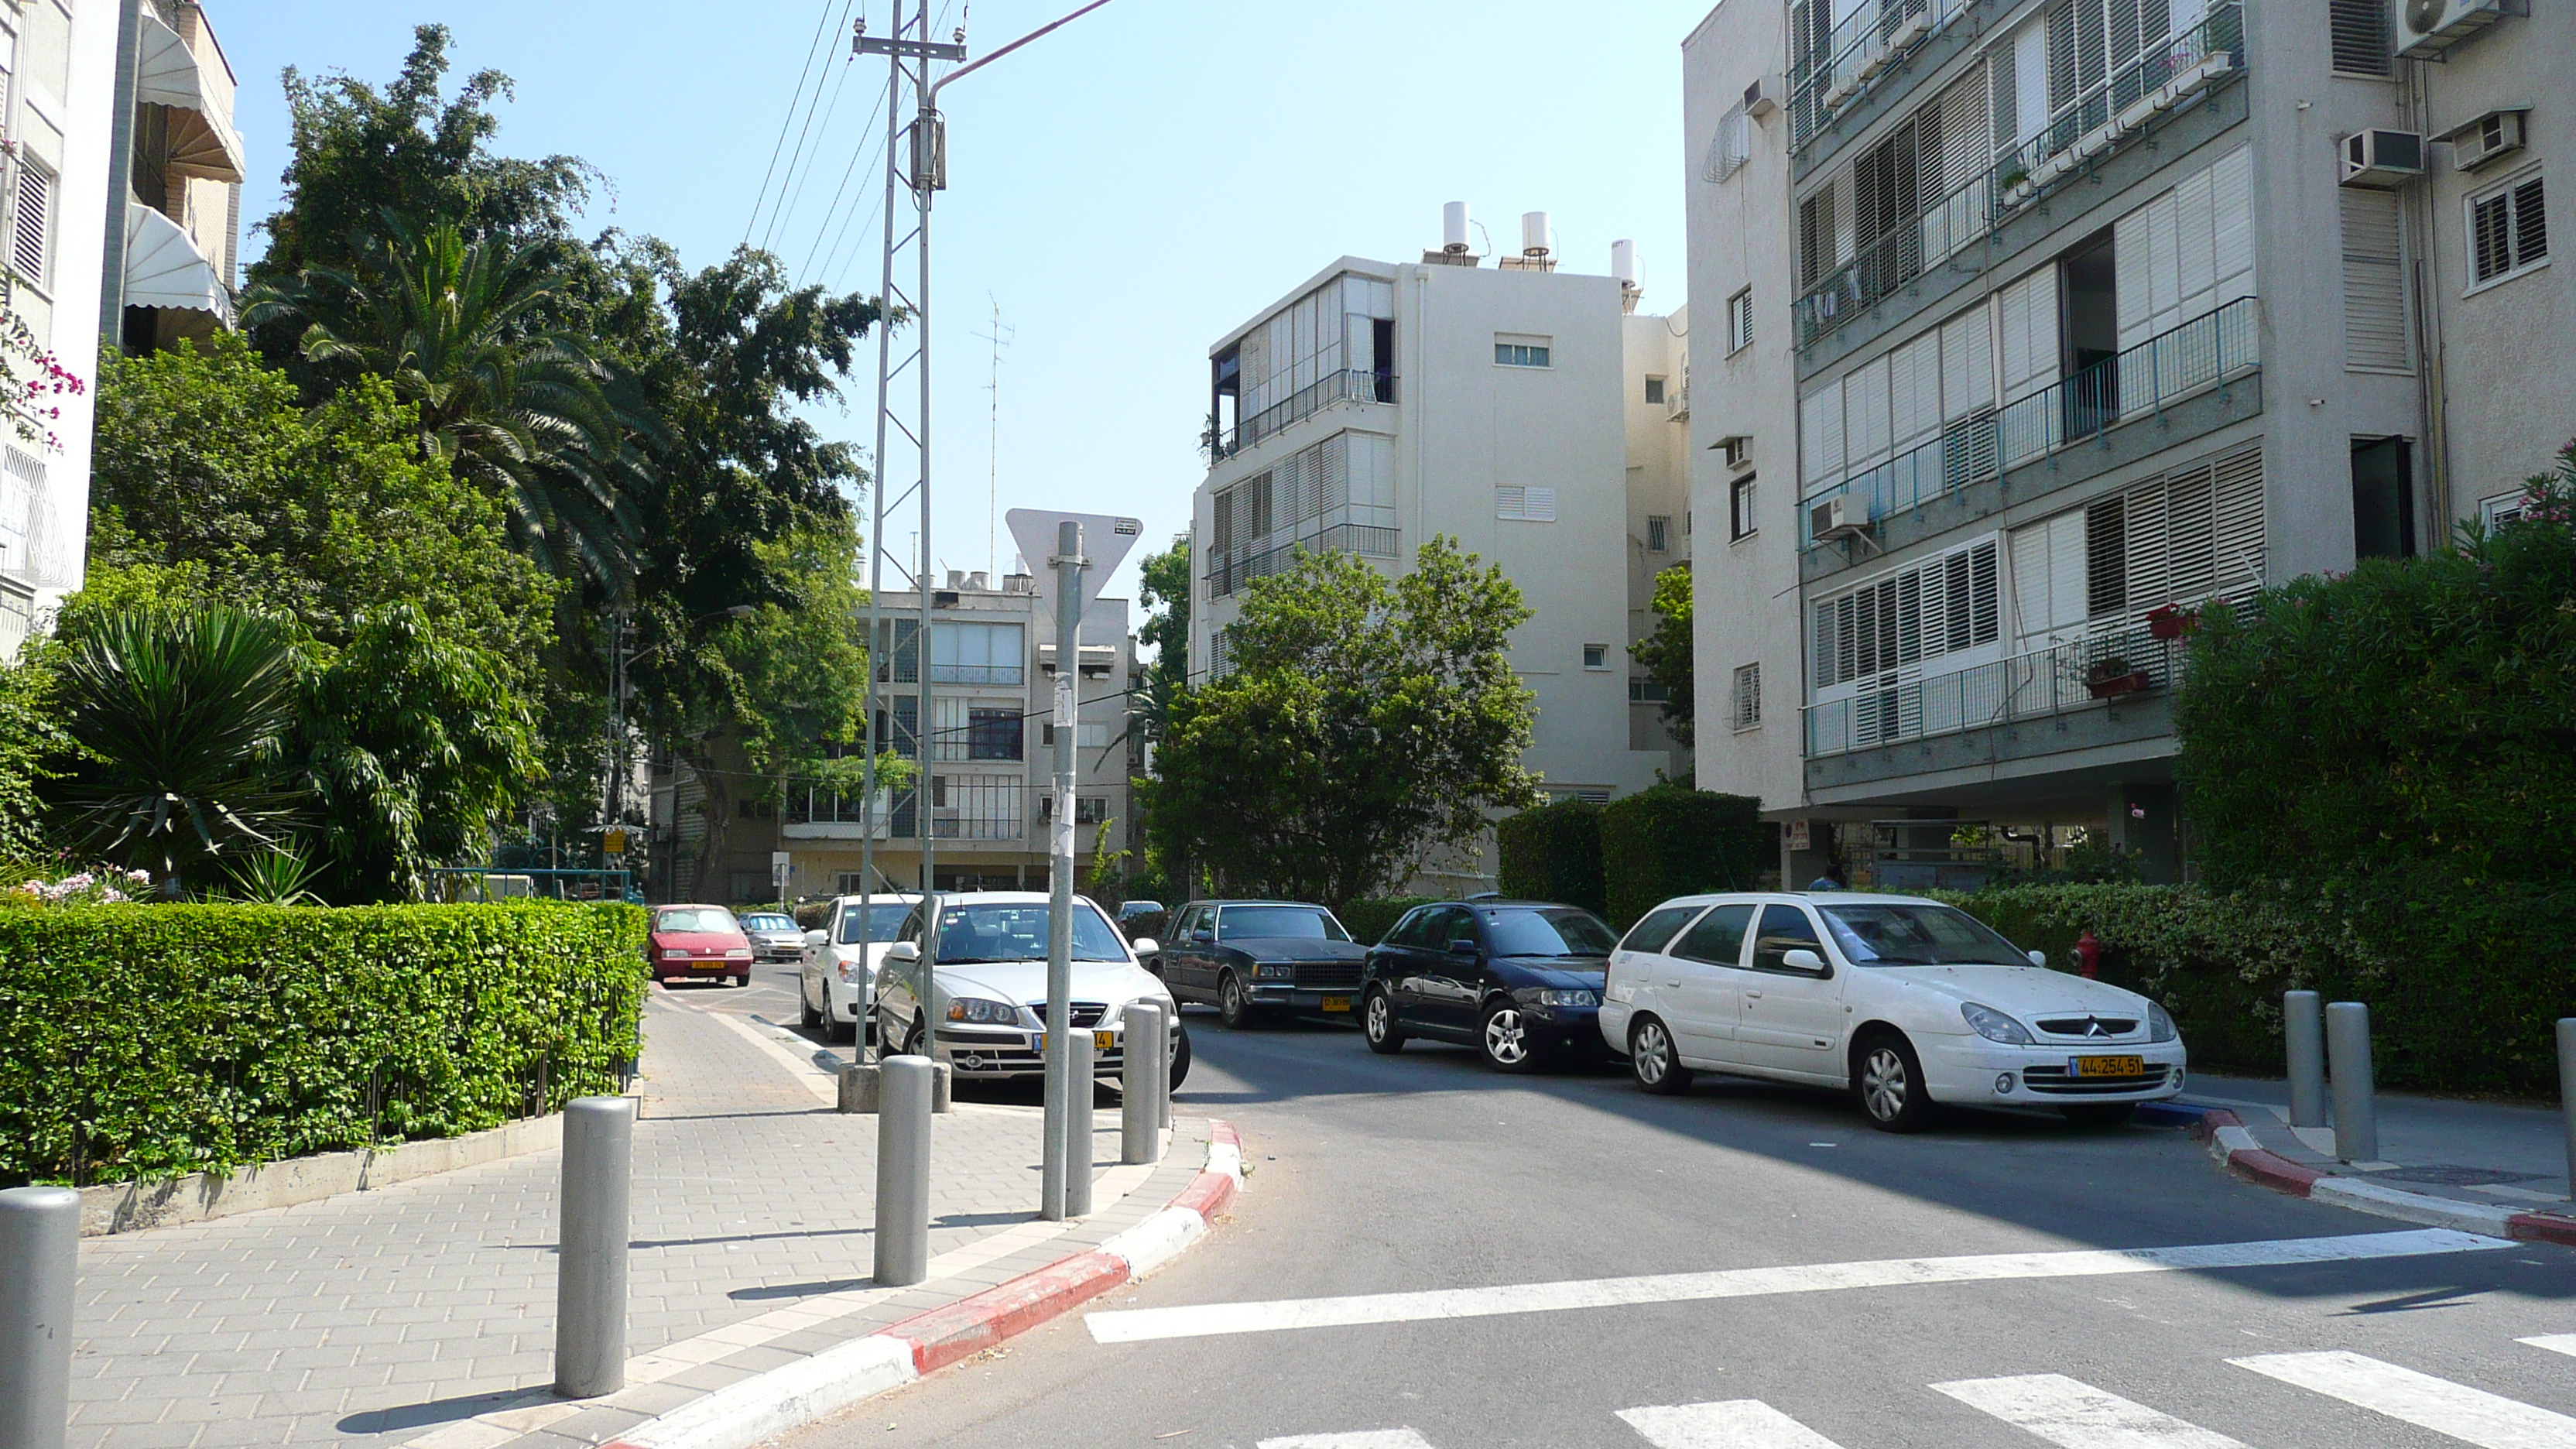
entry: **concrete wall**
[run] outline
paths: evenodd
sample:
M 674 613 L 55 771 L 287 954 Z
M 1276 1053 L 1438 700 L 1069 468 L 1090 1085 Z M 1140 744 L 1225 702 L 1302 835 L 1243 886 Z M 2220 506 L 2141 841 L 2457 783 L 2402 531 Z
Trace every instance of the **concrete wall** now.
M 1623 643 L 1642 640 L 1654 631 L 1659 620 L 1650 607 L 1656 578 L 1665 569 L 1691 560 L 1695 521 L 1690 494 L 1688 416 L 1689 344 L 1686 308 L 1668 316 L 1631 315 L 1624 327 L 1627 460 L 1628 629 Z M 1633 700 L 1629 710 L 1629 741 L 1631 748 L 1667 754 L 1666 774 L 1678 776 L 1691 769 L 1690 756 L 1673 741 L 1656 702 Z M 1646 380 L 1662 378 L 1664 402 L 1648 401 Z M 1654 547 L 1656 518 L 1667 520 L 1660 551 Z M 1622 663 L 1631 679 L 1643 672 Z

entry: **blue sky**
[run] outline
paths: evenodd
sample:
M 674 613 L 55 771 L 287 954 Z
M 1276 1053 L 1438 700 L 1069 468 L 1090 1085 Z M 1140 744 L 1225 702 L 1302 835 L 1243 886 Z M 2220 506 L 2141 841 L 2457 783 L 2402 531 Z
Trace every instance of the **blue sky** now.
M 1684 300 L 1679 41 L 1709 8 L 1701 0 L 1456 4 L 1418 0 L 1117 1 L 948 90 L 951 189 L 939 199 L 934 230 L 935 552 L 942 567 L 986 568 L 989 499 L 1000 504 L 1141 515 L 1152 543 L 1186 527 L 1205 406 L 1207 345 L 1342 253 L 1406 260 L 1439 241 L 1441 203 L 1460 198 L 1507 248 L 1524 210 L 1550 210 L 1569 267 L 1605 272 L 1613 239 L 1637 239 L 1650 309 Z M 833 77 L 794 188 L 762 183 L 820 20 L 860 12 L 883 34 L 891 0 L 622 0 L 210 0 L 208 8 L 241 85 L 237 122 L 252 156 L 245 225 L 275 209 L 287 138 L 280 69 L 390 78 L 417 23 L 436 20 L 455 32 L 456 77 L 491 66 L 518 83 L 496 146 L 508 154 L 576 153 L 610 178 L 590 222 L 663 236 L 694 266 L 714 262 L 743 240 L 756 206 L 788 197 L 784 215 L 757 223 L 799 277 L 850 290 L 876 288 L 882 62 L 845 67 L 846 33 L 826 45 Z M 1074 0 L 982 0 L 971 7 L 969 48 L 980 55 L 1073 7 Z M 873 356 L 843 409 L 816 413 L 825 431 L 864 443 L 872 436 Z M 1011 340 L 1002 360 L 996 449 L 989 396 L 994 305 Z M 859 171 L 836 213 L 829 204 L 856 151 Z M 1132 592 L 1132 559 L 1112 591 Z

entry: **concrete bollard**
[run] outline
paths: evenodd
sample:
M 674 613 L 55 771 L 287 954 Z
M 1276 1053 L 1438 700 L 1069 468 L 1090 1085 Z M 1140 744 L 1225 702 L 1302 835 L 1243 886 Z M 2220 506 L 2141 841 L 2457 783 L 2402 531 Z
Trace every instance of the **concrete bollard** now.
M 2346 1163 L 2375 1161 L 2379 1158 L 2368 1007 L 2360 1002 L 2335 1002 L 2325 1006 L 2325 1029 L 2330 1068 L 2337 1159 Z
M 2557 1021 L 2555 1029 L 2558 1065 L 2562 1089 L 2562 1102 L 2571 1198 L 2576 1198 L 2576 1018 L 2562 1018 Z
M 16 1449 L 62 1449 L 66 1445 L 81 1198 L 75 1190 L 57 1187 L 20 1187 L 0 1192 L 0 1444 Z
M 881 1094 L 880 1064 L 843 1065 L 838 1080 L 838 1112 L 845 1114 L 871 1115 L 878 1112 Z M 953 1107 L 953 1072 L 950 1063 L 934 1062 L 933 1110 L 935 1114 L 948 1114 Z
M 1158 1129 L 1169 1131 L 1173 1123 L 1172 1050 L 1180 1031 L 1178 1003 L 1164 1010 L 1165 1043 L 1155 1059 L 1154 1093 L 1157 1106 Z
M 901 1287 L 920 1283 L 927 1275 L 929 1250 L 931 1141 L 935 1074 L 928 1058 L 898 1055 L 880 1061 L 881 1093 L 878 1128 L 873 1280 L 880 1286 Z
M 590 1398 L 622 1389 L 627 1346 L 630 1197 L 635 1100 L 623 1097 L 592 1097 L 573 1100 L 564 1113 L 559 1245 L 555 1392 L 563 1397 Z
M 1152 1164 L 1161 1161 L 1160 1111 L 1156 1086 L 1162 1058 L 1160 1047 L 1166 1037 L 1160 1005 L 1152 1002 L 1131 1003 L 1124 1012 L 1124 1053 L 1122 1067 L 1122 1164 Z
M 2321 995 L 2314 991 L 2297 990 L 2284 993 L 2284 1036 L 2287 1061 L 2290 1125 L 2297 1128 L 2321 1128 L 2327 1125 L 2326 1069 Z
M 1095 1043 L 1090 1031 L 1075 1031 L 1068 1036 L 1071 1049 L 1066 1120 L 1066 1216 L 1071 1219 L 1086 1216 L 1093 1210 L 1094 1105 L 1097 1089 Z

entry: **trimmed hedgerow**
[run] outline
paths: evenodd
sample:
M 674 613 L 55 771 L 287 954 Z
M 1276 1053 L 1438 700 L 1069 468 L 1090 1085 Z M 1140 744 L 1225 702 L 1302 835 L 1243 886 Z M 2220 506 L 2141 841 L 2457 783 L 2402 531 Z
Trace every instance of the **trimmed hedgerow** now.
M 1667 898 L 1700 892 L 1753 889 L 1775 859 L 1775 828 L 1761 820 L 1758 799 L 1665 784 L 1615 800 L 1601 810 L 1600 831 L 1608 921 L 1621 931 Z
M 1355 941 L 1365 944 L 1374 944 L 1380 941 L 1407 912 L 1436 898 L 1428 897 L 1400 896 L 1381 898 L 1367 898 L 1351 901 L 1336 913 Z
M 1576 798 L 1568 798 L 1503 819 L 1497 826 L 1500 859 L 1498 888 L 1508 897 L 1573 904 L 1598 914 L 1606 913 L 1607 903 L 1601 840 L 1601 806 Z
M 301 909 L 232 904 L 0 909 L 0 1183 L 91 1183 L 174 1176 L 401 1140 L 457 1135 L 552 1111 L 576 1096 L 617 1090 L 623 1065 L 635 1056 L 644 986 L 644 911 L 623 905 L 507 904 Z

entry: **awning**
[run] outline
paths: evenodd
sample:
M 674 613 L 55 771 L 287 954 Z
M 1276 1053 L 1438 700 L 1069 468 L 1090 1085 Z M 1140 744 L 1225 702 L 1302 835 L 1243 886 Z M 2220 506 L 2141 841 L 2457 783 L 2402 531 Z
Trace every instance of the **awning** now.
M 156 103 L 172 108 L 169 165 L 184 173 L 213 180 L 239 182 L 245 179 L 245 151 L 216 97 L 229 95 L 230 88 L 207 76 L 182 36 L 146 10 L 139 17 L 141 26 L 136 97 L 138 103 Z
M 177 308 L 210 312 L 230 326 L 233 319 L 231 295 L 212 265 L 181 225 L 151 207 L 129 202 L 126 228 L 124 305 L 131 307 Z

